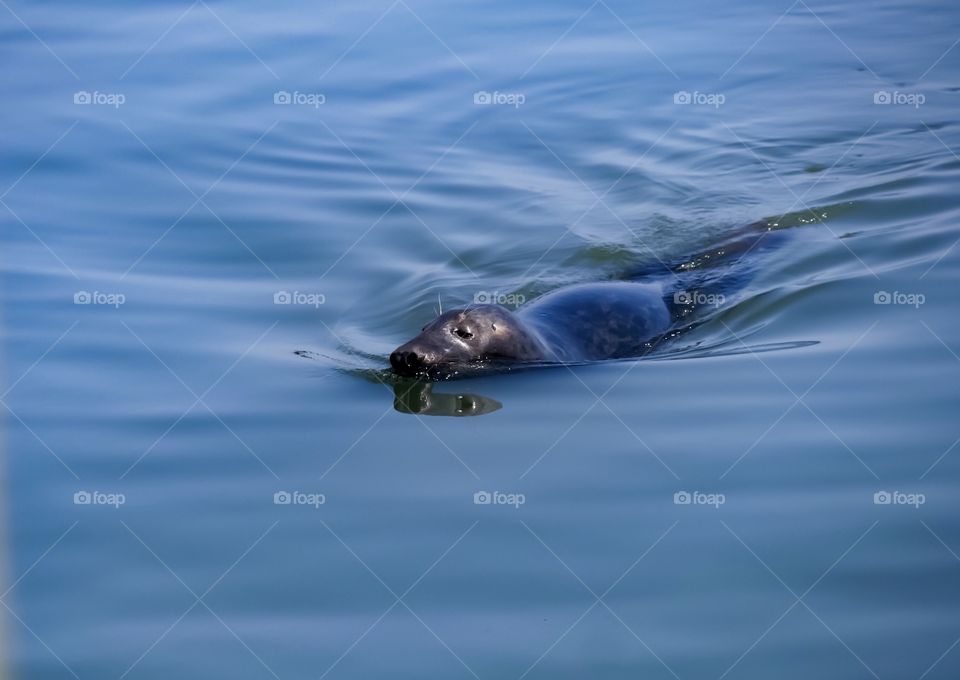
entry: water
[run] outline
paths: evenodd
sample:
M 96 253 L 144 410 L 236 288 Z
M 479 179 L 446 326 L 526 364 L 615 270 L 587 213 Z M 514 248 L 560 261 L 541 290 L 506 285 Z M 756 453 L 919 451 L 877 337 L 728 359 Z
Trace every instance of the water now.
M 960 669 L 960 457 L 957 426 L 960 130 L 960 15 L 952 3 L 700 3 L 551 2 L 458 4 L 406 1 L 323 4 L 12 3 L 1 10 L 3 58 L 3 303 L 6 458 L 3 653 L 9 677 L 150 678 L 184 677 L 289 678 L 407 677 L 954 678 Z M 765 255 L 757 276 L 718 316 L 651 360 L 515 373 L 441 384 L 412 396 L 375 380 L 388 352 L 443 309 L 485 293 L 531 297 L 565 283 L 604 279 L 638 263 L 681 257 L 759 218 L 795 227 L 788 246 Z

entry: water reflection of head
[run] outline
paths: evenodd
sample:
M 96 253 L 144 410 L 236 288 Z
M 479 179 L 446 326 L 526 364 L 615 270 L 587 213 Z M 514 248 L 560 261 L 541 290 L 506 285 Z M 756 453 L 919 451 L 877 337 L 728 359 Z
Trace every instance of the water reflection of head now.
M 499 401 L 480 395 L 465 393 L 442 393 L 433 391 L 433 383 L 405 382 L 394 384 L 394 409 L 402 413 L 425 415 L 448 416 L 460 417 L 484 415 L 498 410 L 503 407 Z

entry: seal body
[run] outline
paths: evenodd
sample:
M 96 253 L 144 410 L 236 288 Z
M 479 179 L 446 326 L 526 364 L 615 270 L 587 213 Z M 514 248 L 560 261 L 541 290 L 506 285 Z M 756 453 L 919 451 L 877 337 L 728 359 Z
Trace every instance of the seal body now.
M 499 305 L 477 305 L 448 311 L 423 328 L 419 335 L 393 352 L 390 359 L 394 371 L 401 375 L 439 379 L 453 376 L 471 366 L 529 363 L 568 363 L 640 356 L 650 342 L 670 329 L 671 315 L 663 296 L 663 287 L 655 283 L 620 282 L 602 282 L 569 286 L 547 294 L 513 312 Z
M 591 361 L 639 356 L 647 343 L 668 331 L 671 324 L 671 316 L 663 297 L 664 293 L 662 285 L 630 282 L 604 282 L 574 285 L 545 295 L 520 308 L 515 317 L 535 330 L 548 350 L 546 360 L 561 362 Z
M 621 280 L 571 285 L 546 294 L 513 312 L 499 305 L 480 304 L 447 311 L 425 326 L 419 335 L 396 349 L 389 358 L 395 374 L 439 380 L 464 374 L 472 368 L 582 362 L 638 357 L 649 353 L 662 339 L 692 325 L 744 288 L 755 272 L 758 256 L 783 243 L 784 233 L 760 221 L 741 229 L 725 241 L 700 253 L 668 264 L 661 261 L 628 274 Z

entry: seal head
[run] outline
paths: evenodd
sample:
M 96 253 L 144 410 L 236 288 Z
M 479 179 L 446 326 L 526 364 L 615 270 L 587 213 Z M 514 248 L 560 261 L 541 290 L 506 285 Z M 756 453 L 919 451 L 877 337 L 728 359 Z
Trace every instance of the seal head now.
M 498 305 L 482 304 L 447 311 L 425 326 L 419 335 L 396 349 L 390 356 L 390 363 L 397 374 L 413 377 L 436 378 L 448 377 L 461 368 L 478 367 L 487 363 L 543 360 L 547 353 L 543 343 L 537 335 L 509 310 Z

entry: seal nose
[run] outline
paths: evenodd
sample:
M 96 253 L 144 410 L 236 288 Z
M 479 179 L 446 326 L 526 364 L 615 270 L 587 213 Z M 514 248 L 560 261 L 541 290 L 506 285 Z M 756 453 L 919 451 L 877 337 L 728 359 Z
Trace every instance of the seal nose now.
M 412 350 L 397 350 L 390 355 L 390 362 L 396 372 L 401 373 L 409 373 L 423 366 L 424 362 L 423 357 Z

